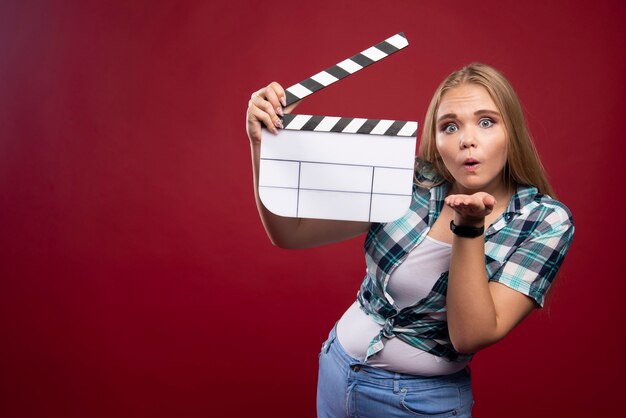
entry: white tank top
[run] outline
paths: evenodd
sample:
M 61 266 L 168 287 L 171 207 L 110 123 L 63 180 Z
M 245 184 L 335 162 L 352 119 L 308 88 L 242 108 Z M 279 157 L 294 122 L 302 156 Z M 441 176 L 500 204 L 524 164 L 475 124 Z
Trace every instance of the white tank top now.
M 449 270 L 451 246 L 427 236 L 392 273 L 387 290 L 400 309 L 413 305 L 429 294 L 441 274 Z M 454 373 L 464 368 L 468 363 L 451 362 L 409 345 L 397 338 L 386 339 L 384 349 L 369 359 L 366 364 L 395 372 L 424 376 L 444 375 Z M 337 324 L 337 338 L 348 355 L 363 361 L 371 339 L 383 328 L 360 309 L 358 302 L 354 302 L 347 310 Z M 439 319 L 445 320 L 446 316 L 444 312 Z

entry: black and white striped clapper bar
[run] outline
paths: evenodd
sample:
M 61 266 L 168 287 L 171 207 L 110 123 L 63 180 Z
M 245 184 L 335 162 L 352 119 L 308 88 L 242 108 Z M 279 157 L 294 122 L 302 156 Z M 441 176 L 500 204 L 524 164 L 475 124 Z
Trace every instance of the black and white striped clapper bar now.
M 378 222 L 389 222 L 397 219 L 406 213 L 411 201 L 417 122 L 377 119 L 286 114 L 283 119 L 284 128 L 276 136 L 264 130 L 261 145 L 259 192 L 262 203 L 270 211 L 280 216 Z M 409 44 L 402 32 L 370 48 L 286 89 L 288 105 L 305 97 L 398 51 Z
M 286 100 L 287 106 L 291 104 L 370 65 L 408 46 L 408 41 L 403 33 L 399 33 L 357 54 L 286 89 Z

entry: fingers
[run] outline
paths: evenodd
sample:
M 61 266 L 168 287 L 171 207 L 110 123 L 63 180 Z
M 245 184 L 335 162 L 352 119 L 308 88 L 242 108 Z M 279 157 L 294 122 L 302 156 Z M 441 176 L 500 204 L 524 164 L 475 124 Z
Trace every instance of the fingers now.
M 483 206 L 481 201 L 477 199 L 471 195 L 450 195 L 445 198 L 444 202 L 449 206 L 455 208 L 455 207 L 468 206 L 466 207 L 472 206 L 476 206 L 480 202 L 479 206 Z
M 472 195 L 450 195 L 445 198 L 444 202 L 448 205 L 452 207 L 465 206 L 470 206 L 478 208 L 484 208 L 491 209 L 495 206 L 496 202 L 495 198 L 489 194 L 484 192 L 479 192 Z
M 247 114 L 247 130 L 251 141 L 255 142 L 259 142 L 261 139 L 261 126 L 264 125 L 271 132 L 275 134 L 277 133 L 277 129 L 269 114 L 256 106 L 254 104 L 250 104 Z
M 288 106 L 286 106 L 286 92 L 280 84 L 276 82 L 273 82 L 264 89 L 261 89 L 263 95 L 272 105 L 278 115 L 282 117 L 286 114 L 290 113 L 300 104 L 301 100 L 296 101 Z
M 448 195 L 443 202 L 455 211 L 455 223 L 460 224 L 473 225 L 484 224 L 484 218 L 491 213 L 495 204 L 495 200 L 492 195 L 482 192 L 481 192 L 470 195 Z
M 264 126 L 271 132 L 276 135 L 278 128 L 284 128 L 280 116 L 284 115 L 282 104 L 286 102 L 285 92 L 280 84 L 274 82 L 266 87 L 259 90 L 252 94 L 248 104 L 247 117 L 247 130 L 251 141 L 256 142 L 261 140 L 261 127 Z
M 267 87 L 272 89 L 273 93 L 277 96 L 278 100 L 282 106 L 281 110 L 283 113 L 276 112 L 282 117 L 285 113 L 290 113 L 300 104 L 301 100 L 296 101 L 288 106 L 286 104 L 286 92 L 278 82 L 273 82 Z M 275 102 L 272 102 L 273 106 L 277 107 L 276 106 Z
M 283 107 L 286 106 L 286 94 L 284 90 L 280 84 L 276 82 L 272 82 L 266 87 L 261 89 L 257 92 L 253 93 L 252 98 L 259 97 L 269 102 L 273 111 L 280 116 L 284 115 Z
M 485 206 L 487 208 L 491 210 L 495 207 L 496 203 L 497 203 L 495 198 L 494 197 L 490 195 L 485 193 L 485 195 L 483 198 L 483 203 Z
M 272 112 L 279 116 L 284 116 L 282 100 L 285 101 L 284 91 L 282 91 L 282 87 L 278 83 L 274 82 L 267 86 L 263 92 L 260 96 L 264 98 L 268 102 Z
M 280 108 L 282 113 L 282 107 L 286 107 L 286 94 L 284 90 L 280 84 L 276 82 L 272 82 L 267 88 L 270 95 L 273 95 L 274 100 L 270 100 L 275 108 Z M 268 99 L 269 101 L 269 96 Z
M 267 128 L 271 131 L 275 133 L 276 128 L 283 128 L 282 122 L 271 102 L 265 99 L 260 96 L 254 96 L 250 101 L 249 108 L 259 121 L 263 122 Z M 265 114 L 266 115 L 261 115 L 259 111 Z

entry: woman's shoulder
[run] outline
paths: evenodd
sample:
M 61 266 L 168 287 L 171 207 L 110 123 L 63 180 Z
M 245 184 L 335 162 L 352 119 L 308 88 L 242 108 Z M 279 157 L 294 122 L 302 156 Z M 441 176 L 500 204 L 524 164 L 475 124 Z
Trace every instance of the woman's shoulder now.
M 574 223 L 572 214 L 569 208 L 562 202 L 546 194 L 540 193 L 535 187 L 529 186 L 518 186 L 515 205 L 519 208 L 518 213 L 522 215 L 526 223 L 532 222 L 538 226 L 541 225 L 543 229 L 566 228 L 573 227 Z

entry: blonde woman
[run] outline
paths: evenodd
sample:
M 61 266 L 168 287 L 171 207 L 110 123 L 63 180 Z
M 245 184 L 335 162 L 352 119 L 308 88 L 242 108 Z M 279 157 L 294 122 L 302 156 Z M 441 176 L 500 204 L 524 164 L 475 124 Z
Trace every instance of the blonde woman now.
M 451 74 L 438 87 L 427 111 L 416 164 L 412 203 L 406 214 L 397 221 L 384 224 L 289 218 L 282 218 L 267 211 L 258 198 L 258 171 L 262 125 L 274 133 L 282 127 L 280 116 L 294 108 L 283 108 L 285 92 L 276 82 L 252 94 L 247 114 L 247 130 L 251 143 L 256 198 L 261 220 L 273 244 L 285 248 L 307 248 L 343 240 L 365 233 L 366 273 L 354 303 L 345 311 L 323 345 L 320 355 L 317 404 L 319 417 L 409 417 L 413 416 L 470 417 L 473 403 L 469 363 L 474 353 L 502 339 L 536 308 L 541 307 L 572 240 L 574 229 L 570 211 L 555 198 L 528 132 L 518 98 L 506 78 L 491 66 L 473 63 Z

